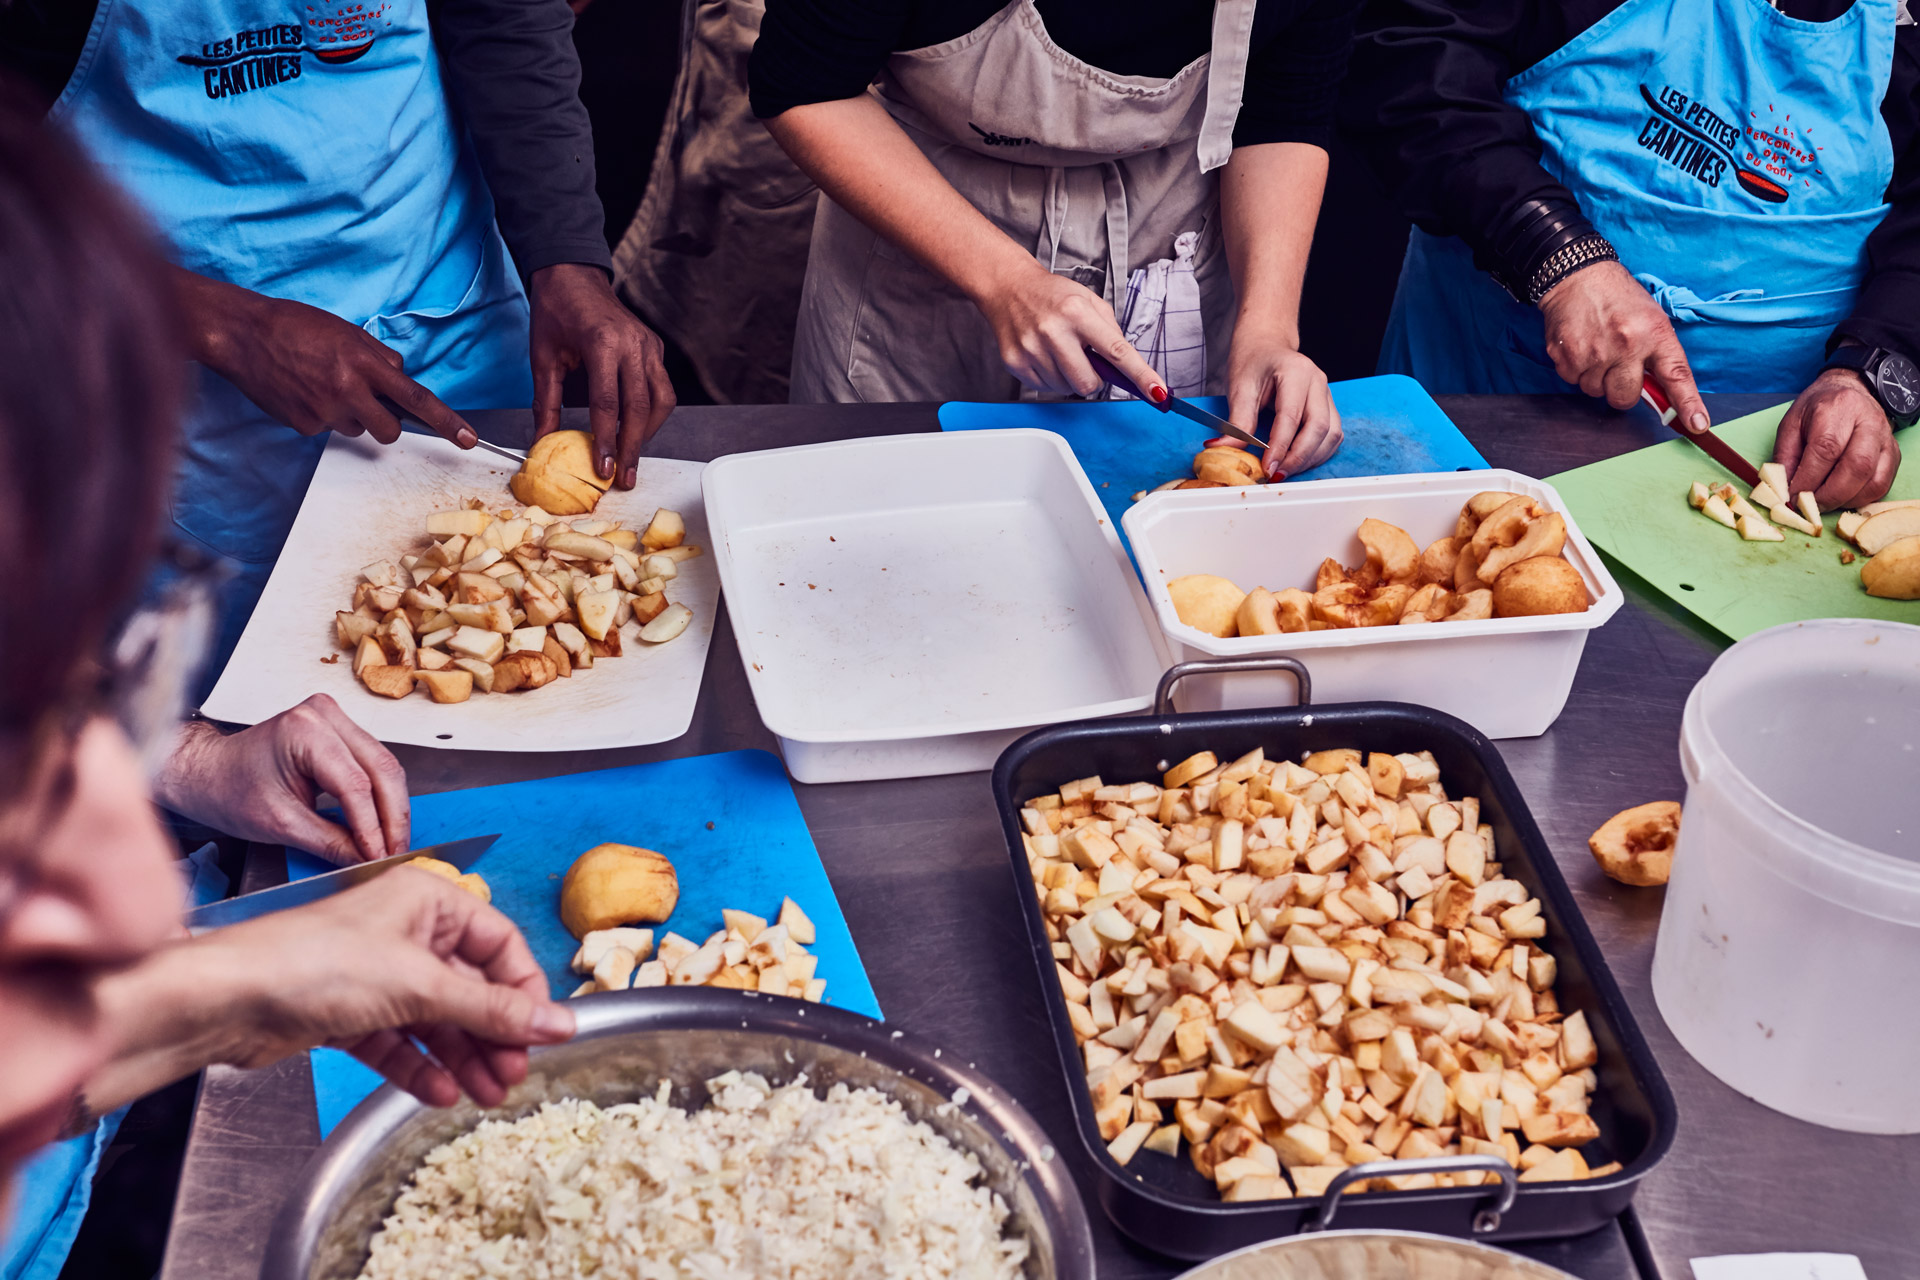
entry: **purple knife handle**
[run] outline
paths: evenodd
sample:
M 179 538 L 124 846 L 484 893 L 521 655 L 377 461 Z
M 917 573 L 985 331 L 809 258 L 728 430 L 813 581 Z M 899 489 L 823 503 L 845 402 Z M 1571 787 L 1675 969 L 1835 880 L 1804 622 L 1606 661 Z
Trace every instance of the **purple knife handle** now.
M 1085 353 L 1094 370 L 1107 384 L 1126 392 L 1147 403 L 1164 413 L 1170 410 L 1166 403 L 1153 401 L 1110 361 L 1091 348 L 1086 348 Z

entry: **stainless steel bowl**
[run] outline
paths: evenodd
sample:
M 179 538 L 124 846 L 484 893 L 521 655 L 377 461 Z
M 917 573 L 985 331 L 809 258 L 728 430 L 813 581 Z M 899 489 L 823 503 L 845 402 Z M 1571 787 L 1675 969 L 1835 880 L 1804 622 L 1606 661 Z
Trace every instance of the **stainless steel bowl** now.
M 371 1238 L 427 1152 L 488 1118 L 519 1118 L 551 1100 L 578 1097 L 604 1105 L 631 1102 L 671 1079 L 675 1105 L 696 1109 L 707 1101 L 704 1081 L 729 1070 L 750 1070 L 782 1083 L 804 1073 L 812 1085 L 872 1086 L 899 1100 L 907 1112 L 979 1159 L 987 1182 L 1010 1207 L 1009 1229 L 1031 1243 L 1026 1273 L 1033 1280 L 1092 1280 L 1094 1256 L 1088 1221 L 1070 1172 L 1036 1122 L 994 1083 L 959 1060 L 886 1025 L 845 1011 L 738 991 L 684 988 L 601 995 L 574 1002 L 580 1033 L 569 1043 L 534 1051 L 529 1078 L 497 1109 L 483 1110 L 465 1102 L 446 1111 L 428 1108 L 391 1086 L 383 1086 L 351 1113 L 325 1142 L 275 1223 L 261 1272 L 263 1280 L 350 1280 L 366 1262 Z
M 1415 1232 L 1368 1230 L 1327 1232 L 1295 1236 L 1251 1246 L 1219 1257 L 1183 1274 L 1180 1280 L 1456 1280 L 1576 1280 L 1568 1273 L 1502 1249 L 1463 1240 Z

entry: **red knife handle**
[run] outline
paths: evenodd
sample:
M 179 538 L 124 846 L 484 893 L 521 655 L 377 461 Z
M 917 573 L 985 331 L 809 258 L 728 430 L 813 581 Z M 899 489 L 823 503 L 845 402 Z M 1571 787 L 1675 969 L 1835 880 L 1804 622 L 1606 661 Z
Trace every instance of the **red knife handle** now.
M 1672 427 L 1678 414 L 1661 389 L 1649 378 L 1644 378 L 1640 397 L 1655 411 L 1663 425 Z

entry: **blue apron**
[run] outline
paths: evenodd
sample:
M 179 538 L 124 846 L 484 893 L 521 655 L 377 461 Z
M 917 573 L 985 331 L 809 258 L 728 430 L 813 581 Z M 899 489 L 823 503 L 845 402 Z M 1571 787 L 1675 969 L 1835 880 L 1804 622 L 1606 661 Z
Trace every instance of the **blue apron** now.
M 1505 84 L 1505 100 L 1528 114 L 1544 148 L 1542 166 L 1572 192 L 1585 214 L 1669 317 L 1703 391 L 1798 394 L 1822 368 L 1829 330 L 1849 314 L 1866 267 L 1865 242 L 1884 217 L 1894 154 L 1881 109 L 1891 73 L 1897 0 L 1857 0 L 1842 17 L 1820 24 L 1788 18 L 1762 0 L 1627 0 L 1582 35 Z M 1547 356 L 1540 310 L 1517 302 L 1475 266 L 1465 244 L 1413 231 L 1381 356 L 1380 372 L 1408 373 L 1438 393 L 1564 393 L 1577 390 L 1559 378 Z
M 456 409 L 530 404 L 527 300 L 493 222 L 493 206 L 465 132 L 453 118 L 424 0 L 101 0 L 76 71 L 52 112 L 143 206 L 185 269 L 262 293 L 315 305 L 360 326 L 404 356 L 407 373 Z M 240 565 L 223 601 L 220 643 L 205 682 L 217 675 L 264 586 L 326 443 L 275 422 L 224 379 L 203 370 L 172 499 L 173 520 L 183 532 Z

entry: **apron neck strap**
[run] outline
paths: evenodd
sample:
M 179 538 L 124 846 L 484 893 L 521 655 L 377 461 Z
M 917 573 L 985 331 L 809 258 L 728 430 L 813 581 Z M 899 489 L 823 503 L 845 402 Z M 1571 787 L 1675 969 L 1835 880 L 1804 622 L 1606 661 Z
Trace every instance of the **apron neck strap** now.
M 1211 52 L 1208 69 L 1207 106 L 1198 143 L 1198 158 L 1201 172 L 1209 172 L 1224 165 L 1231 156 L 1233 131 L 1242 105 L 1245 78 L 1250 55 L 1251 35 L 1257 0 L 1216 0 L 1213 16 Z

